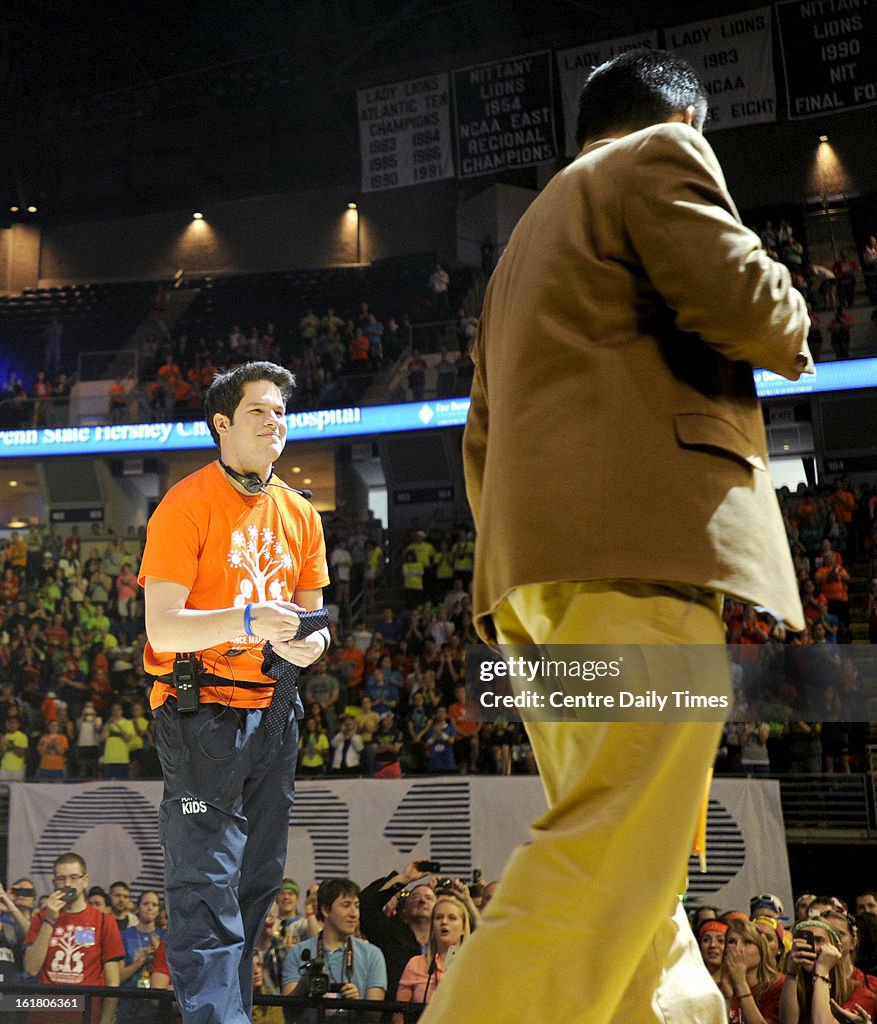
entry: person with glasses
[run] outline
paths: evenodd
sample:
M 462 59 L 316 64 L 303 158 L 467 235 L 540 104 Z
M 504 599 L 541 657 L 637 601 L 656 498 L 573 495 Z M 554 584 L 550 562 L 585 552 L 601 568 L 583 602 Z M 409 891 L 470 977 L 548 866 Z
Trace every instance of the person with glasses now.
M 86 902 L 89 879 L 85 862 L 81 856 L 69 851 L 54 861 L 53 882 L 56 888 L 46 901 L 45 907 L 34 914 L 25 940 L 24 971 L 44 985 L 105 985 L 118 988 L 120 981 L 120 962 L 124 960 L 125 952 L 118 929 L 112 918 Z M 113 1024 L 118 1000 L 114 998 L 93 1001 L 92 1024 Z M 58 1018 L 54 1011 L 46 1011 L 46 1015 L 31 1014 L 28 1022 L 49 1024 Z

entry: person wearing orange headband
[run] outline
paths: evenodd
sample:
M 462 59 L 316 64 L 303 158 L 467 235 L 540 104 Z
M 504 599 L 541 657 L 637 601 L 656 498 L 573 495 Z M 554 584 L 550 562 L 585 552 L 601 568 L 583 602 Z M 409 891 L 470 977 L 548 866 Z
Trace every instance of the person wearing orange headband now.
M 697 931 L 698 943 L 704 963 L 710 976 L 716 984 L 720 984 L 725 943 L 725 938 L 728 928 L 727 924 L 716 919 L 710 919 L 702 922 Z

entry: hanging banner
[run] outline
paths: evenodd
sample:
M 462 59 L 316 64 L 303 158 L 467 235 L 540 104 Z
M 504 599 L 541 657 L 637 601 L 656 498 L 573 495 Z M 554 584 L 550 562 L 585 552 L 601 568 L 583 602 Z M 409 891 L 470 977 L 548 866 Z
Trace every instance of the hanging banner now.
M 478 867 L 487 881 L 499 877 L 514 847 L 529 840 L 529 824 L 544 813 L 546 804 L 538 777 L 441 777 L 434 778 L 305 780 L 297 783 L 295 808 L 291 817 L 285 874 L 304 886 L 326 877 L 350 877 L 363 885 L 418 857 L 440 861 L 443 874 L 468 879 Z M 38 894 L 50 893 L 53 862 L 58 855 L 72 850 L 85 858 L 91 884 L 106 888 L 117 879 L 125 880 L 136 895 L 147 888 L 163 889 L 163 857 L 158 838 L 158 811 L 162 797 L 161 782 L 93 782 L 78 785 L 17 783 L 10 786 L 10 820 L 7 882 L 26 877 L 34 880 Z M 750 895 L 768 890 L 791 905 L 791 891 L 778 783 L 774 780 L 720 780 L 712 782 L 708 816 L 707 847 L 708 872 L 702 875 L 696 861 L 691 860 L 689 901 L 747 910 Z
M 366 193 L 449 178 L 454 175 L 449 110 L 449 77 L 447 73 L 439 73 L 424 78 L 359 90 L 357 94 L 362 173 L 362 191 Z
M 454 72 L 454 84 L 459 177 L 466 178 L 546 162 L 558 156 L 555 134 L 551 55 L 546 51 L 461 69 Z
M 558 51 L 556 57 L 560 87 L 565 133 L 565 152 L 567 156 L 576 156 L 579 149 L 575 141 L 575 130 L 578 108 L 578 97 L 585 79 L 592 69 L 620 53 L 637 48 L 655 49 L 658 45 L 657 29 L 642 33 L 584 45 Z
M 776 120 L 776 93 L 772 62 L 772 27 L 770 7 L 762 7 L 722 17 L 693 22 L 665 29 L 666 48 L 689 60 L 709 95 L 709 114 L 704 130 L 708 132 Z
M 714 779 L 711 785 L 707 818 L 707 871 L 702 873 L 697 858 L 689 859 L 687 906 L 709 905 L 725 910 L 735 909 L 748 913 L 750 896 L 766 892 L 778 895 L 788 911 L 794 906 L 780 794 L 780 783 L 776 780 Z
M 877 9 L 865 0 L 781 0 L 776 7 L 790 119 L 801 119 L 841 110 L 877 104 Z

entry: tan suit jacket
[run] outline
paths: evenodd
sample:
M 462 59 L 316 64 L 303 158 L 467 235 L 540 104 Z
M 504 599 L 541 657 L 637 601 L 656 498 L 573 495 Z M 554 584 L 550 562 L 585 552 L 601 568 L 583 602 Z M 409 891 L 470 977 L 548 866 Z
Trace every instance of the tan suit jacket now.
M 756 235 L 742 225 L 711 147 L 697 131 L 681 123 L 668 123 L 588 145 L 574 162 L 554 177 L 518 224 L 489 284 L 474 353 L 477 366 L 463 446 L 467 487 L 476 525 L 475 614 L 481 635 L 493 640 L 491 613 L 511 589 L 525 583 L 619 578 L 686 583 L 731 594 L 773 609 L 794 629 L 803 629 L 803 616 L 786 537 L 767 466 L 766 437 L 751 368 L 761 366 L 794 380 L 809 365 L 806 306 L 784 267 L 767 258 Z

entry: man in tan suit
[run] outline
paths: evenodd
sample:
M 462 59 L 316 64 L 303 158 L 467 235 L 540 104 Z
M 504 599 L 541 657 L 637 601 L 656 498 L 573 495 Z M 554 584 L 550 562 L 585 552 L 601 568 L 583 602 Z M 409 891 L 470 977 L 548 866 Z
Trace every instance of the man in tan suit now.
M 482 637 L 508 644 L 722 644 L 721 593 L 768 606 L 794 630 L 804 626 L 786 537 L 767 468 L 766 441 L 751 368 L 760 365 L 792 379 L 813 369 L 806 343 L 807 311 L 785 268 L 771 261 L 739 219 L 716 158 L 701 133 L 707 98 L 691 67 L 667 53 L 639 49 L 594 69 L 582 90 L 578 124 L 581 155 L 551 181 L 519 223 L 489 284 L 474 353 L 477 368 L 464 443 L 467 484 L 478 531 L 475 576 L 476 617 Z M 527 722 L 550 808 L 532 827 L 532 842 L 514 852 L 489 911 L 438 989 L 423 1023 L 498 1024 L 525 1021 L 601 1024 L 719 1024 L 727 1019 L 724 1002 L 703 967 L 678 901 L 721 722 Z M 695 688 L 704 681 L 674 677 L 666 689 Z

